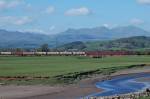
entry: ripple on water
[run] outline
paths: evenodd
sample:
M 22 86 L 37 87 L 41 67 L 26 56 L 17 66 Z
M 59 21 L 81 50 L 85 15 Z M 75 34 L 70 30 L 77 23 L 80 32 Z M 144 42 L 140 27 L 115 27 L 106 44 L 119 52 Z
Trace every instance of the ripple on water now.
M 148 88 L 150 87 L 150 73 L 138 73 L 140 74 L 135 74 L 131 75 L 121 76 L 114 78 L 113 79 L 101 82 L 97 82 L 96 85 L 97 88 L 101 88 L 105 90 L 102 92 L 90 95 L 91 96 L 109 96 L 119 94 L 125 94 L 133 92 L 136 92 L 143 89 Z

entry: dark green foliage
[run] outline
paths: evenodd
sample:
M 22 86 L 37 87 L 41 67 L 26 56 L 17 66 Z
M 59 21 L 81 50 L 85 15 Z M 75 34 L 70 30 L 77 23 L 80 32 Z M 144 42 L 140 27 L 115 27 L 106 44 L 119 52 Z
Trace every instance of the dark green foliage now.
M 41 45 L 41 48 L 42 52 L 48 52 L 49 51 L 49 47 L 48 44 L 45 44 Z
M 116 40 L 109 41 L 103 42 L 96 42 L 89 43 L 87 42 L 86 44 L 90 47 L 86 49 L 88 50 L 92 50 L 90 49 L 97 50 L 95 49 L 108 50 L 131 50 L 146 49 L 150 49 L 150 37 L 140 36 L 135 36 L 137 37 L 124 38 Z M 89 46 L 94 46 L 94 44 L 96 44 L 98 45 L 93 48 L 89 48 L 91 47 Z
M 83 42 L 79 41 L 75 42 L 74 42 L 67 44 L 66 44 L 57 48 L 60 50 L 82 50 L 86 48 L 86 46 Z
M 63 45 L 63 46 L 57 48 L 60 49 L 58 48 L 62 49 L 62 48 L 66 50 L 66 49 L 71 48 L 77 48 L 79 50 L 91 51 L 92 49 L 92 51 L 95 50 L 133 50 L 140 51 L 144 50 L 142 51 L 149 50 L 150 48 L 150 37 L 141 36 L 137 36 L 135 37 L 125 38 L 109 41 L 104 41 L 84 42 L 86 43 L 80 42 L 81 43 L 75 42 L 71 43 Z M 150 52 L 145 52 L 148 54 L 150 54 Z M 143 53 L 138 53 L 141 54 Z

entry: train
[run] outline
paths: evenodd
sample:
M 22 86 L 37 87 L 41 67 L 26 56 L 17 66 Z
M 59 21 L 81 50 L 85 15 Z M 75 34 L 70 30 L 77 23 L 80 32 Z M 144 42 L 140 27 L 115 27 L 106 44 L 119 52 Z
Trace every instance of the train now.
M 84 56 L 85 54 L 86 53 L 81 51 L 77 52 L 71 52 L 65 51 L 63 52 L 0 52 L 0 55 L 8 55 L 21 56 L 47 56 L 45 55 L 50 56 L 73 56 L 71 55 L 78 56 Z
M 18 56 L 87 56 L 95 58 L 97 58 L 105 56 L 118 56 L 133 55 L 137 55 L 137 52 L 131 51 L 80 51 L 74 52 L 68 51 L 64 51 L 60 52 L 62 51 L 58 52 L 60 51 L 48 52 L 27 52 L 21 51 L 23 52 L 0 52 L 1 57 L 2 55 L 4 56 L 8 55 L 7 56 L 11 55 Z
M 137 53 L 133 51 L 89 51 L 84 53 L 86 53 L 86 57 L 87 56 L 95 58 L 98 58 L 108 56 L 119 56 L 132 55 L 137 55 Z

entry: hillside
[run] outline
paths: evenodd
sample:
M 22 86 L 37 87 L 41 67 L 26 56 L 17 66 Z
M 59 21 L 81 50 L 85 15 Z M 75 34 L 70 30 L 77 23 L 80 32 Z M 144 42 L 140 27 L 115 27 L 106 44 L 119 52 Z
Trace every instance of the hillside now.
M 136 37 L 123 38 L 115 40 L 105 41 L 98 41 L 84 42 L 84 43 L 82 42 L 78 43 L 80 42 L 75 42 L 63 45 L 63 46 L 58 47 L 58 49 L 65 50 L 67 50 L 69 45 L 69 50 L 71 48 L 81 50 L 133 50 L 146 49 L 150 49 L 150 37 L 142 36 L 134 36 Z
M 40 46 L 41 44 L 46 43 L 50 41 L 50 37 L 46 35 L 41 34 L 29 33 L 25 33 L 14 31 L 12 31 L 0 30 L 0 48 L 15 48 L 13 47 L 18 48 L 16 47 L 23 48 L 35 48 Z
M 65 44 L 78 41 L 83 42 L 89 42 L 89 44 L 86 43 L 86 46 L 93 46 L 92 49 L 97 42 L 91 44 L 90 42 L 92 41 L 100 41 L 113 40 L 121 38 L 129 37 L 134 36 L 150 36 L 150 32 L 144 30 L 140 28 L 133 26 L 125 26 L 123 27 L 118 27 L 111 29 L 105 27 L 89 28 L 73 29 L 69 29 L 63 32 L 53 35 L 48 35 L 36 33 L 21 32 L 15 31 L 0 30 L 0 48 L 36 48 L 45 43 L 49 44 L 49 47 L 52 48 Z M 81 46 L 76 47 L 80 49 L 85 49 L 85 48 L 83 44 L 81 44 Z M 109 48 L 110 45 L 108 43 L 109 46 L 104 46 L 102 42 L 102 46 L 99 48 Z M 70 49 L 70 45 L 65 45 L 69 47 L 68 49 Z M 115 44 L 114 47 L 119 46 Z M 127 45 L 123 45 L 123 46 L 127 47 Z M 91 49 L 90 47 L 86 48 L 89 49 Z M 98 42 L 98 44 L 101 43 L 99 42 Z M 97 44 L 96 47 L 97 49 Z M 76 43 L 75 45 L 77 45 Z M 79 43 L 78 45 L 80 45 Z
M 66 44 L 63 45 L 58 47 L 57 49 L 62 50 L 82 50 L 86 48 L 87 48 L 85 43 L 84 43 L 80 41 L 75 41 L 77 42 L 74 42 Z
M 138 27 L 134 26 L 125 26 L 123 27 L 118 27 L 110 29 L 105 27 L 88 28 L 74 29 L 69 29 L 63 32 L 56 35 L 55 35 L 53 39 L 55 40 L 56 38 L 58 41 L 59 42 L 68 43 L 78 41 L 97 41 L 112 40 L 116 39 L 129 37 L 136 36 L 150 36 L 150 32 L 144 30 Z

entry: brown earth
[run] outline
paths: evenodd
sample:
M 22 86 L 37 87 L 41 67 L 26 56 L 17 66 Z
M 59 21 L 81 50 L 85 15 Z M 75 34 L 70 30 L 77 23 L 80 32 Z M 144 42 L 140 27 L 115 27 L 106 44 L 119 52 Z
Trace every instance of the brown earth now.
M 51 77 L 42 77 L 40 76 L 36 77 L 22 76 L 17 76 L 13 77 L 9 76 L 0 76 L 0 80 L 9 80 L 7 81 L 12 80 L 29 80 L 42 79 L 49 79 Z

